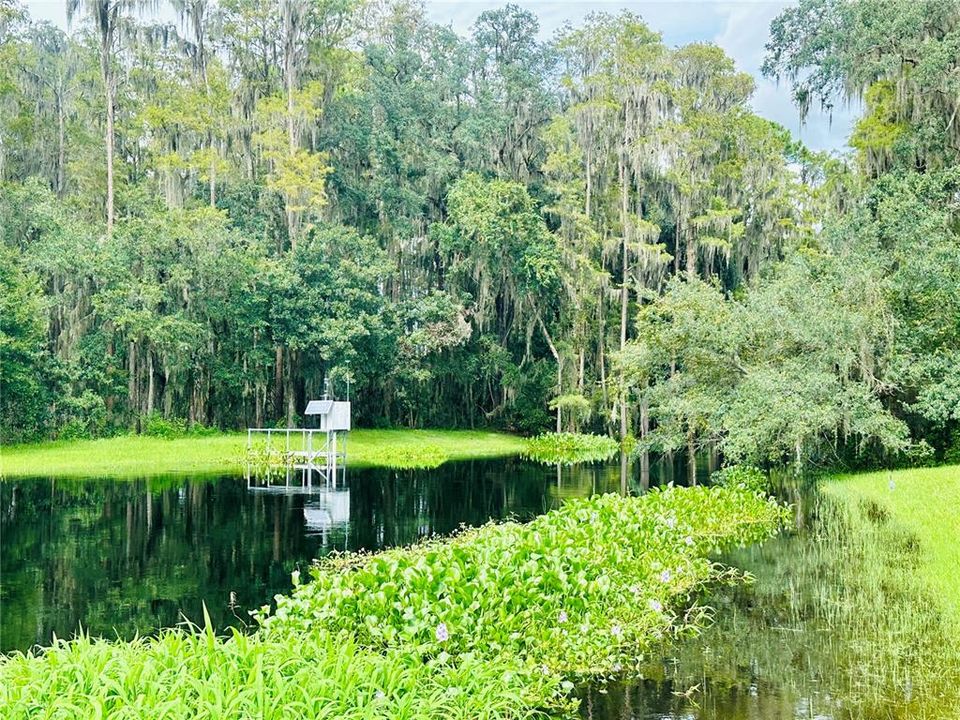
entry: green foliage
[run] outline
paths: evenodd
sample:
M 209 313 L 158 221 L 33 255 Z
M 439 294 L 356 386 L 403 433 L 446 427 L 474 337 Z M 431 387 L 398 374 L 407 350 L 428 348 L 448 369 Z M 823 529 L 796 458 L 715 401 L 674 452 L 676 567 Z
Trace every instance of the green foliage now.
M 23 272 L 20 254 L 13 250 L 0 245 L 0 369 L 0 442 L 8 443 L 20 439 L 34 439 L 43 432 L 47 421 L 49 392 L 53 391 L 49 369 L 49 359 L 45 351 L 46 326 L 41 289 L 35 277 Z
M 35 656 L 16 656 L 0 660 L 0 701 L 9 720 L 25 720 L 53 710 L 64 718 L 157 716 L 161 714 L 173 720 L 230 715 L 277 720 L 290 717 L 391 718 L 433 718 L 441 716 L 493 719 L 516 717 L 516 709 L 555 695 L 555 685 L 537 674 L 505 665 L 495 666 L 465 656 L 456 662 L 439 659 L 427 663 L 406 651 L 372 652 L 359 646 L 350 637 L 315 633 L 296 640 L 259 633 L 249 637 L 238 633 L 226 641 L 215 636 L 210 628 L 195 631 L 167 630 L 157 637 L 122 644 L 84 638 L 69 643 L 61 642 Z
M 657 491 L 638 499 L 609 495 L 573 502 L 526 525 L 509 523 L 470 530 L 455 538 L 369 556 L 348 556 L 326 561 L 312 570 L 313 580 L 278 598 L 276 608 L 253 634 L 217 638 L 206 616 L 203 627 L 163 631 L 159 636 L 126 643 L 80 638 L 25 655 L 16 654 L 0 659 L 0 703 L 11 720 L 51 711 L 62 717 L 119 717 L 158 715 L 181 719 L 225 713 L 263 717 L 427 718 L 442 716 L 491 719 L 538 716 L 570 710 L 571 678 L 613 671 L 614 663 L 635 661 L 652 640 L 688 626 L 697 616 L 683 613 L 690 601 L 718 572 L 704 555 L 709 549 L 768 538 L 784 518 L 783 507 L 743 490 L 698 488 Z
M 444 541 L 367 556 L 348 556 L 323 562 L 311 572 L 313 580 L 261 611 L 266 632 L 294 636 L 305 633 L 353 631 L 362 645 L 385 650 L 401 646 L 425 658 L 448 657 L 525 658 L 531 665 L 569 676 L 609 672 L 617 662 L 629 662 L 650 641 L 678 628 L 683 622 L 677 612 L 715 572 L 702 553 L 709 548 L 765 538 L 783 518 L 783 508 L 745 489 L 699 488 L 655 491 L 638 499 L 608 495 L 570 503 L 527 524 L 489 525 Z
M 743 465 L 731 465 L 716 471 L 711 475 L 711 484 L 723 487 L 739 488 L 759 493 L 769 493 L 771 486 L 770 479 L 766 473 L 755 466 Z
M 945 167 L 956 163 L 960 130 L 955 122 L 958 105 L 958 62 L 956 24 L 960 15 L 956 3 L 939 0 L 868 0 L 853 2 L 846 0 L 804 0 L 785 10 L 773 21 L 763 69 L 766 74 L 790 81 L 795 100 L 804 116 L 815 102 L 829 110 L 839 98 L 862 97 L 867 101 L 867 115 L 858 123 L 852 142 L 863 151 L 868 173 L 875 176 L 894 166 L 904 169 Z
M 615 440 L 607 436 L 573 433 L 546 433 L 531 438 L 528 442 L 523 456 L 544 464 L 571 464 L 583 462 L 596 462 L 609 459 L 617 453 L 619 446 Z

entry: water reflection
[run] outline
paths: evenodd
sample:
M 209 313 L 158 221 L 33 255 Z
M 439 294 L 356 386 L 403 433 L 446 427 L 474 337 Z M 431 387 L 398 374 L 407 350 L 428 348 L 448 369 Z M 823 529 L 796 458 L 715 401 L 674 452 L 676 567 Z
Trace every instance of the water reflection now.
M 350 470 L 345 486 L 308 492 L 249 491 L 244 478 L 193 479 L 173 478 L 132 481 L 38 479 L 1 483 L 0 491 L 0 652 L 49 643 L 52 633 L 68 638 L 81 625 L 94 634 L 126 637 L 201 617 L 205 602 L 217 627 L 249 623 L 246 611 L 269 601 L 275 593 L 289 591 L 291 571 L 335 550 L 373 550 L 414 542 L 427 536 L 449 534 L 460 527 L 508 517 L 527 519 L 557 506 L 568 498 L 618 490 L 620 483 L 618 463 L 558 469 L 511 460 L 452 463 L 430 471 Z
M 643 680 L 586 688 L 583 694 L 582 715 L 593 720 L 654 719 L 661 720 L 855 720 L 960 719 L 960 654 L 935 605 L 926 598 L 914 572 L 918 552 L 913 540 L 886 526 L 883 518 L 853 514 L 808 490 L 785 489 L 796 510 L 794 530 L 764 544 L 740 550 L 723 558 L 723 562 L 752 572 L 756 582 L 718 590 L 708 601 L 716 610 L 716 623 L 702 635 L 652 653 L 642 670 Z

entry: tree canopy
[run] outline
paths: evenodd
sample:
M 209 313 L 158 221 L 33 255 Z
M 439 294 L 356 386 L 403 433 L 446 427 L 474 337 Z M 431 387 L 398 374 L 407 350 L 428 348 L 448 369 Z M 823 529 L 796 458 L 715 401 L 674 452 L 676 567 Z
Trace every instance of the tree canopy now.
M 70 2 L 70 32 L 33 20 L 17 0 L 0 0 L 0 228 L 2 440 L 7 441 L 136 430 L 152 415 L 227 428 L 297 421 L 305 402 L 332 380 L 339 394 L 349 389 L 361 425 L 495 426 L 527 432 L 586 429 L 639 439 L 639 453 L 719 448 L 727 457 L 762 462 L 884 462 L 951 451 L 960 422 L 960 251 L 957 239 L 958 13 L 952 3 L 803 0 L 774 19 L 763 72 L 789 82 L 800 112 L 855 97 L 865 105 L 845 156 L 812 152 L 750 107 L 755 84 L 718 46 L 703 42 L 674 48 L 634 13 L 596 13 L 544 40 L 535 14 L 513 5 L 482 12 L 466 36 L 434 23 L 417 3 L 350 0 L 178 0 L 158 15 L 155 2 Z

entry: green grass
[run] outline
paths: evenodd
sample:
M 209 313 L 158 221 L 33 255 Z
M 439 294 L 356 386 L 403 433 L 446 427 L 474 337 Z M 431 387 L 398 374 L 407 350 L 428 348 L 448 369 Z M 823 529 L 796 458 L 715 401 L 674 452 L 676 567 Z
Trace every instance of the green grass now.
M 246 433 L 230 433 L 170 439 L 132 435 L 96 440 L 79 440 L 15 446 L 0 449 L 0 477 L 42 476 L 75 477 L 95 476 L 117 478 L 184 473 L 196 475 L 240 472 L 244 466 Z M 424 430 L 355 430 L 348 435 L 348 462 L 350 467 L 434 467 L 445 461 L 516 455 L 525 449 L 525 440 L 517 436 L 484 431 Z
M 0 709 L 7 720 L 34 718 L 247 718 L 464 718 L 514 719 L 570 713 L 573 679 L 615 672 L 637 662 L 653 640 L 695 624 L 702 614 L 688 611 L 704 587 L 721 572 L 706 556 L 711 549 L 767 539 L 784 519 L 783 507 L 743 488 L 670 488 L 631 498 L 609 495 L 574 501 L 527 524 L 490 524 L 453 538 L 380 553 L 327 560 L 313 570 L 313 580 L 281 598 L 253 635 L 219 639 L 209 630 L 174 630 L 130 643 L 80 639 L 31 654 L 0 658 Z
M 940 467 L 840 476 L 825 484 L 823 489 L 826 494 L 858 508 L 865 514 L 879 518 L 915 538 L 920 550 L 917 572 L 930 597 L 940 606 L 945 618 L 960 639 L 960 466 Z

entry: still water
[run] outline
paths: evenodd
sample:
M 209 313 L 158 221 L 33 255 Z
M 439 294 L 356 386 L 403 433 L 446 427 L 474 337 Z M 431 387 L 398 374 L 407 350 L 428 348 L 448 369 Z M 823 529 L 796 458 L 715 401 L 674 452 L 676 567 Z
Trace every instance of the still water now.
M 80 628 L 95 635 L 127 638 L 203 617 L 204 602 L 217 628 L 249 625 L 248 611 L 291 589 L 291 572 L 333 551 L 382 549 L 452 532 L 461 527 L 509 517 L 528 519 L 558 506 L 566 498 L 615 491 L 620 487 L 620 463 L 558 468 L 511 459 L 449 463 L 432 470 L 348 470 L 345 484 L 308 493 L 250 490 L 242 477 L 193 479 L 176 477 L 129 480 L 41 478 L 0 483 L 0 653 L 50 643 L 53 634 L 68 638 Z M 659 481 L 673 480 L 674 466 L 662 461 L 652 468 Z M 710 468 L 704 462 L 700 473 L 705 480 Z M 682 463 L 675 471 L 682 478 Z
M 247 611 L 290 589 L 291 572 L 332 551 L 381 549 L 505 517 L 526 519 L 554 508 L 569 498 L 623 489 L 620 462 L 559 469 L 508 459 L 455 463 L 427 471 L 350 470 L 343 486 L 306 493 L 250 490 L 244 478 L 154 478 L 135 481 L 37 479 L 0 483 L 0 651 L 22 650 L 73 634 L 79 626 L 96 635 L 126 637 L 201 618 L 205 603 L 217 628 L 250 625 Z M 581 715 L 592 720 L 960 720 L 960 652 L 945 631 L 935 607 L 912 580 L 917 548 L 911 539 L 888 531 L 881 516 L 853 529 L 848 518 L 815 493 L 786 484 L 778 493 L 795 507 L 794 526 L 774 540 L 717 559 L 752 573 L 754 583 L 717 588 L 704 602 L 715 608 L 716 622 L 701 635 L 655 649 L 647 655 L 640 675 L 592 685 L 581 690 Z M 683 462 L 654 462 L 652 483 L 684 480 Z M 636 467 L 626 475 L 627 490 L 639 492 Z M 708 477 L 713 462 L 703 457 L 697 471 L 701 481 Z

